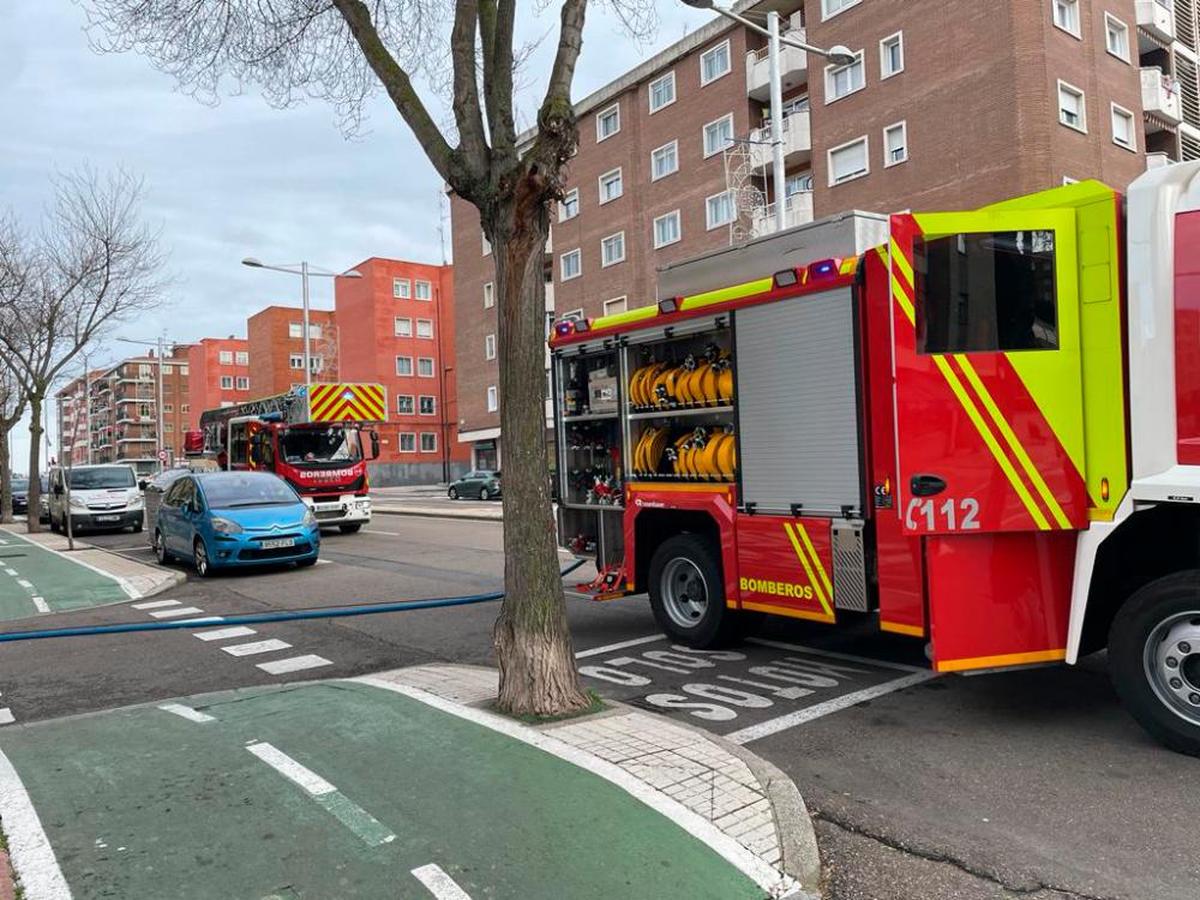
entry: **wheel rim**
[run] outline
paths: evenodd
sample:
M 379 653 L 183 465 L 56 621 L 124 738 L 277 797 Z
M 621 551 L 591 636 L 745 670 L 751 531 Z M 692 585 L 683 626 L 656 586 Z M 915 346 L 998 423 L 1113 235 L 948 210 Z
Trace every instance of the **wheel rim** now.
M 489 499 L 489 493 L 486 489 L 482 489 L 480 493 L 480 500 L 485 501 Z
M 195 561 L 195 566 L 199 574 L 203 575 L 207 574 L 209 564 L 207 556 L 206 550 L 203 544 L 198 542 L 195 547 L 194 553 Z
M 457 499 L 458 494 L 456 490 L 452 488 L 449 492 L 450 499 Z
M 695 628 L 703 618 L 708 608 L 709 592 L 704 575 L 692 560 L 681 557 L 670 560 L 664 569 L 661 581 L 663 604 L 669 618 L 677 626 L 687 629 Z
M 1157 697 L 1167 708 L 1190 724 L 1200 726 L 1200 609 L 1176 614 L 1164 620 L 1151 631 L 1145 646 L 1144 663 L 1147 676 Z

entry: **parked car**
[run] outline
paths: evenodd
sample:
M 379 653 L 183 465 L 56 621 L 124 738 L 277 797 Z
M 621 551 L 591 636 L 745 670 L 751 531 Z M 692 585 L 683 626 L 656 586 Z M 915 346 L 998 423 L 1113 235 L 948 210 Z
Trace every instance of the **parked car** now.
M 135 469 L 128 464 L 99 464 L 52 469 L 49 476 L 50 487 L 48 512 L 51 529 L 55 531 L 65 530 L 69 513 L 72 530 L 131 527 L 134 532 L 143 530 L 144 520 L 143 496 L 139 490 Z M 70 488 L 69 509 L 66 486 Z
M 50 488 L 49 490 L 49 477 L 46 473 L 39 476 L 40 487 L 39 508 L 39 521 L 42 523 L 49 523 L 50 519 L 49 510 Z
M 11 480 L 12 512 L 15 514 L 27 513 L 28 508 L 29 479 L 19 476 L 13 476 Z
M 451 500 L 474 498 L 486 501 L 492 499 L 499 499 L 501 495 L 501 471 L 475 470 L 449 484 L 448 495 Z
M 284 479 L 267 472 L 222 471 L 183 475 L 175 479 L 162 498 L 154 527 L 153 545 L 158 561 L 164 564 L 174 558 L 190 559 L 199 575 L 205 578 L 217 569 L 292 562 L 301 567 L 315 565 L 319 555 L 320 533 L 316 517 Z

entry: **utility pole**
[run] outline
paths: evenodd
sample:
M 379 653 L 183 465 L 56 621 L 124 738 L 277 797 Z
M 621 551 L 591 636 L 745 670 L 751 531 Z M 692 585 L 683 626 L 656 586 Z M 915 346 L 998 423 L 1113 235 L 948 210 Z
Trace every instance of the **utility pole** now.
M 307 390 L 311 385 L 312 367 L 310 347 L 310 296 L 308 270 L 308 264 L 305 260 L 300 263 L 302 284 L 303 326 L 303 348 L 305 384 Z
M 784 169 L 785 156 L 783 138 L 782 93 L 780 51 L 779 14 L 773 10 L 767 14 L 771 118 L 771 137 L 773 153 L 773 190 L 775 201 L 775 209 L 776 231 L 783 231 L 786 227 L 785 193 L 786 189 L 786 177 Z
M 157 457 L 160 472 L 164 466 L 163 452 L 166 448 L 164 429 L 164 411 L 163 407 L 164 397 L 164 370 L 163 361 L 164 343 L 162 335 L 156 338 L 157 348 L 157 387 L 156 410 L 156 433 Z

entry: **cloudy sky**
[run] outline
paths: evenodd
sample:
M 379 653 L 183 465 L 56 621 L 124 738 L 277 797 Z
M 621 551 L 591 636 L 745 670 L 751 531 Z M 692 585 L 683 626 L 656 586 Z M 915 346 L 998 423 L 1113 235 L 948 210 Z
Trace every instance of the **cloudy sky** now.
M 152 340 L 163 331 L 171 341 L 244 334 L 246 316 L 267 303 L 298 303 L 299 281 L 290 276 L 243 268 L 238 261 L 248 255 L 279 263 L 302 260 L 340 270 L 372 255 L 438 262 L 442 259 L 440 182 L 408 131 L 381 97 L 371 102 L 364 132 L 350 141 L 339 132 L 331 109 L 316 101 L 281 111 L 270 107 L 252 90 L 208 107 L 176 91 L 173 81 L 137 54 L 98 55 L 89 49 L 82 8 L 64 0 L 5 0 L 0 6 L 0 206 L 34 224 L 47 203 L 51 175 L 86 163 L 105 169 L 122 165 L 145 179 L 147 217 L 161 228 L 175 285 L 156 312 L 118 329 L 117 335 Z M 658 26 L 651 40 L 631 42 L 601 2 L 591 4 L 574 97 L 581 98 L 708 20 L 710 15 L 685 8 L 674 0 L 657 0 Z M 553 54 L 558 4 L 523 2 L 520 23 L 526 41 L 549 35 L 530 59 L 524 78 L 530 98 L 540 89 Z M 319 279 L 314 286 L 314 307 L 333 308 L 330 284 Z M 128 354 L 111 340 L 98 348 L 93 359 L 106 362 Z M 14 433 L 14 459 L 23 459 L 29 445 L 24 425 Z

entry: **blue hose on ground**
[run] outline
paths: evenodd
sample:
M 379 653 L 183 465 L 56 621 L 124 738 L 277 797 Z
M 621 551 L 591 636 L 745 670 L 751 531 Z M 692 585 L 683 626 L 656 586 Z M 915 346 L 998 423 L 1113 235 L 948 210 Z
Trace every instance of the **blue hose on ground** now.
M 200 617 L 174 621 L 161 621 L 72 627 L 0 633 L 0 642 L 97 635 L 133 632 L 204 628 L 220 625 L 238 625 L 366 615 L 370 614 L 461 606 L 503 599 L 503 591 L 463 596 L 362 604 L 338 607 L 312 608 L 264 613 Z M 560 576 L 564 577 L 582 566 L 586 560 L 579 559 L 560 572 Z

